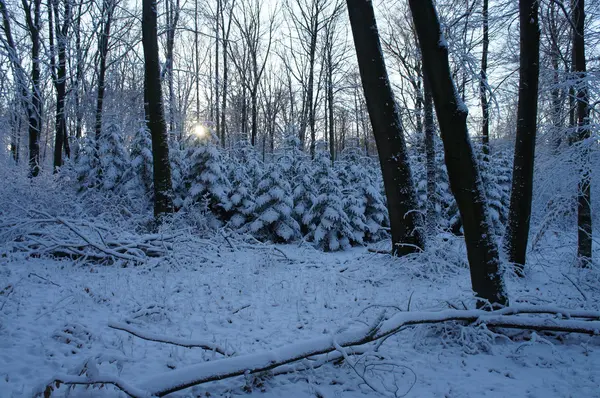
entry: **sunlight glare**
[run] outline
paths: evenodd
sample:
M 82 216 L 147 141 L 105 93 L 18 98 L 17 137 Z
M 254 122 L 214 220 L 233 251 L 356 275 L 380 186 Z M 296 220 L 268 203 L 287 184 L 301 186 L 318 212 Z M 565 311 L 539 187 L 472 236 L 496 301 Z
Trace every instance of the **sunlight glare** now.
M 203 138 L 207 136 L 208 132 L 206 127 L 199 123 L 194 126 L 194 131 L 195 135 L 201 138 Z

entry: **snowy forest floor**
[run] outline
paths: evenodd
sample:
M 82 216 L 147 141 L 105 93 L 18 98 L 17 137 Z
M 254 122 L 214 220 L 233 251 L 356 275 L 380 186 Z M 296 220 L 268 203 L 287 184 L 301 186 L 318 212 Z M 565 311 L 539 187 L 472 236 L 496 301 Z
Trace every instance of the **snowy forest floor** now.
M 0 257 L 0 397 L 31 396 L 34 389 L 44 385 L 56 373 L 78 373 L 88 358 L 104 355 L 122 358 L 117 363 L 98 366 L 102 374 L 114 374 L 133 383 L 173 369 L 219 357 L 216 353 L 147 341 L 108 327 L 110 321 L 125 322 L 150 333 L 179 338 L 208 340 L 241 354 L 279 347 L 371 321 L 386 307 L 390 314 L 399 311 L 433 311 L 473 304 L 464 245 L 460 237 L 439 236 L 425 253 L 399 259 L 371 252 L 362 247 L 339 253 L 322 253 L 306 243 L 275 246 L 249 242 L 237 237 L 225 238 L 221 232 L 200 238 L 192 232 L 180 235 L 167 255 L 137 266 L 99 265 L 81 261 L 34 258 L 9 252 Z M 409 327 L 386 340 L 380 351 L 397 366 L 373 368 L 364 374 L 371 382 L 394 386 L 398 397 L 600 397 L 600 336 L 534 333 L 514 330 L 498 335 L 481 326 L 464 326 L 454 323 Z M 598 271 L 573 268 L 575 236 L 548 234 L 529 255 L 530 265 L 524 280 L 507 273 L 507 283 L 512 303 L 551 304 L 567 308 L 600 309 L 600 275 Z M 315 370 L 280 375 L 249 386 L 243 377 L 214 382 L 172 394 L 178 397 L 338 397 L 379 396 L 348 366 L 330 364 Z M 31 199 L 45 188 L 12 188 L 2 188 L 0 200 L 30 204 L 51 214 L 60 213 L 65 200 L 49 201 L 47 196 Z M 61 386 L 52 396 L 89 397 L 125 396 L 109 385 L 99 389 Z M 70 213 L 78 213 L 89 204 L 69 205 Z

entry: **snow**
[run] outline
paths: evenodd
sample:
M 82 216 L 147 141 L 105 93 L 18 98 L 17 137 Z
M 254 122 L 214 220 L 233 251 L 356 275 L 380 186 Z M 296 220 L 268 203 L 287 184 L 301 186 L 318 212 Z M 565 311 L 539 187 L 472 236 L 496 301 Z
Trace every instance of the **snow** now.
M 322 253 L 308 246 L 278 245 L 288 259 L 266 246 L 239 247 L 235 252 L 217 235 L 210 246 L 202 242 L 181 244 L 173 258 L 142 266 L 123 268 L 86 265 L 48 259 L 2 259 L 0 265 L 0 390 L 3 396 L 27 396 L 57 373 L 77 377 L 83 363 L 89 363 L 89 375 L 105 381 L 125 380 L 132 389 L 148 391 L 176 384 L 189 377 L 261 366 L 288 355 L 331 343 L 332 334 L 341 331 L 348 340 L 366 329 L 361 320 L 370 324 L 385 306 L 396 306 L 405 311 L 409 302 L 411 311 L 438 311 L 448 307 L 444 301 L 472 303 L 467 269 L 459 268 L 453 273 L 426 273 L 424 258 L 393 259 L 356 248 L 346 252 Z M 485 331 L 448 324 L 444 326 L 423 326 L 401 332 L 384 342 L 382 356 L 411 370 L 382 373 L 397 380 L 399 391 L 410 391 L 408 396 L 516 396 L 597 396 L 600 373 L 599 337 L 568 335 L 561 340 L 531 334 L 533 342 L 522 340 L 526 333 L 512 342 L 489 337 Z M 315 389 L 327 396 L 361 397 L 376 396 L 349 367 L 328 365 L 316 370 L 277 376 L 249 388 L 248 397 L 313 397 Z M 581 285 L 590 299 L 584 303 L 579 292 L 561 275 L 565 270 L 561 257 L 551 261 L 537 261 L 526 279 L 509 278 L 508 284 L 513 301 L 549 303 L 542 309 L 553 313 L 559 307 L 597 309 L 599 292 Z M 147 337 L 168 336 L 179 343 L 192 341 L 228 347 L 240 354 L 231 361 L 215 353 L 146 341 L 109 327 L 109 322 L 128 322 L 125 326 L 144 332 Z M 228 396 L 240 394 L 245 384 L 244 376 L 192 388 L 195 395 Z M 75 387 L 70 396 L 85 397 L 119 397 L 112 385 L 98 390 Z M 401 312 L 384 323 L 384 331 L 411 317 L 411 312 Z M 446 245 L 446 250 L 460 257 L 465 249 L 458 239 Z M 592 276 L 575 270 L 567 270 L 575 280 Z M 472 336 L 474 345 L 468 346 L 464 336 Z M 110 364 L 109 358 L 127 358 L 116 363 Z M 190 389 L 172 396 L 189 396 Z M 67 391 L 62 385 L 57 396 Z M 338 334 L 336 343 L 344 343 Z M 100 362 L 93 371 L 93 361 Z
M 120 197 L 90 189 L 85 195 L 73 193 L 48 174 L 32 183 L 23 174 L 1 171 L 6 182 L 0 189 L 0 397 L 22 397 L 41 391 L 56 374 L 63 381 L 83 381 L 91 379 L 104 383 L 101 388 L 59 386 L 51 396 L 84 398 L 125 397 L 110 383 L 116 383 L 139 396 L 202 374 L 240 370 L 240 377 L 206 383 L 168 396 L 255 397 L 379 397 L 369 385 L 381 391 L 392 388 L 409 397 L 549 397 L 562 396 L 597 397 L 600 380 L 600 336 L 533 333 L 510 329 L 499 335 L 481 323 L 467 326 L 453 322 L 409 327 L 386 339 L 376 354 L 365 351 L 342 364 L 325 363 L 344 354 L 333 352 L 277 368 L 274 376 L 244 374 L 246 370 L 300 352 L 354 338 L 382 319 L 380 334 L 426 312 L 442 318 L 450 306 L 474 308 L 463 238 L 445 232 L 432 237 L 425 252 L 398 259 L 368 251 L 389 249 L 389 240 L 351 248 L 351 235 L 336 234 L 336 214 L 319 221 L 312 238 L 325 241 L 329 251 L 344 247 L 347 251 L 324 252 L 298 236 L 298 226 L 288 222 L 293 215 L 291 188 L 277 182 L 274 174 L 263 171 L 265 206 L 260 216 L 279 215 L 269 229 L 290 244 L 273 244 L 267 239 L 260 242 L 230 224 L 243 224 L 256 232 L 268 225 L 261 219 L 248 219 L 240 212 L 227 224 L 209 228 L 202 212 L 181 210 L 163 230 L 148 235 L 142 208 L 137 210 Z M 591 324 L 580 319 L 600 309 L 599 271 L 574 269 L 576 234 L 572 226 L 536 232 L 524 279 L 506 274 L 506 284 L 514 307 L 535 305 L 549 321 L 539 321 L 539 314 L 523 315 L 532 322 L 550 322 L 559 318 L 572 325 Z M 177 237 L 165 243 L 166 256 L 148 257 L 132 248 L 130 255 L 137 259 L 101 265 L 88 259 L 75 260 L 33 256 L 19 250 L 23 227 L 11 227 L 8 222 L 15 216 L 25 223 L 26 204 L 36 211 L 74 223 L 98 245 L 113 240 L 144 242 L 170 235 Z M 366 225 L 376 231 L 382 224 L 377 179 L 358 189 L 369 193 L 371 212 Z M 230 360 L 215 351 L 167 344 L 216 346 L 235 353 Z M 271 201 L 269 192 L 275 185 L 287 193 L 282 201 Z M 573 320 L 554 314 L 559 308 L 572 309 Z M 109 326 L 126 328 L 143 337 L 164 342 L 148 341 Z M 337 199 L 326 205 L 340 208 L 343 202 Z M 246 201 L 243 189 L 231 192 Z M 31 232 L 40 232 L 43 228 L 30 223 Z M 355 213 L 358 204 L 348 202 Z M 61 232 L 56 239 L 69 238 Z

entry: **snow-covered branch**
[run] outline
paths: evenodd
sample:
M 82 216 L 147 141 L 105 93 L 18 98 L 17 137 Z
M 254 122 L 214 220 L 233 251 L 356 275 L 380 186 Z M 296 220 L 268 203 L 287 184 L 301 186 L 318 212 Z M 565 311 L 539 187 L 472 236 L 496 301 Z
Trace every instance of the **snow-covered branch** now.
M 352 329 L 338 333 L 288 345 L 272 350 L 242 355 L 198 364 L 153 376 L 138 383 L 138 387 L 131 387 L 128 383 L 112 378 L 91 378 L 86 381 L 82 378 L 56 376 L 48 385 L 53 385 L 57 381 L 64 384 L 89 384 L 108 383 L 113 384 L 132 397 L 162 396 L 194 386 L 213 381 L 244 375 L 274 370 L 301 360 L 320 356 L 320 361 L 327 361 L 330 355 L 340 359 L 340 348 L 355 347 L 362 349 L 364 345 L 392 335 L 411 325 L 441 323 L 451 321 L 456 321 L 474 324 L 484 324 L 490 327 L 527 329 L 531 330 L 580 333 L 595 335 L 600 335 L 600 312 L 562 309 L 549 306 L 514 306 L 491 312 L 480 310 L 449 310 L 437 312 L 401 312 L 384 321 L 380 318 L 371 326 Z M 531 316 L 534 314 L 553 314 L 561 317 Z
M 174 337 L 168 337 L 148 332 L 127 324 L 115 322 L 109 322 L 108 326 L 114 329 L 124 331 L 137 337 L 145 340 L 191 348 L 201 348 L 209 351 L 213 351 L 225 356 L 229 356 L 234 355 L 234 352 L 230 351 L 210 342 L 201 340 L 193 340 Z
M 29 213 L 28 217 L 17 217 L 4 221 L 0 226 L 0 236 L 13 251 L 21 251 L 32 257 L 44 256 L 65 257 L 111 263 L 122 261 L 139 264 L 145 262 L 149 258 L 166 256 L 173 247 L 173 243 L 180 235 L 146 234 L 140 235 L 118 231 L 108 227 L 103 228 L 100 220 L 94 223 L 78 219 L 68 219 L 64 217 L 55 217 L 43 212 L 36 211 L 34 216 Z

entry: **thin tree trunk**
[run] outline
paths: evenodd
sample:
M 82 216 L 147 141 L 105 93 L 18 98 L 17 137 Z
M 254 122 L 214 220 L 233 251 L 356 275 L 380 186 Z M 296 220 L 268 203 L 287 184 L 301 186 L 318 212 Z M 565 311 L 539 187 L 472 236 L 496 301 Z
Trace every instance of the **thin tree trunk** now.
M 482 111 L 483 124 L 482 125 L 482 149 L 485 156 L 484 159 L 488 161 L 488 156 L 490 152 L 489 143 L 489 105 L 487 97 L 488 82 L 487 75 L 488 58 L 489 36 L 488 0 L 483 0 L 482 14 L 483 22 L 483 31 L 481 67 L 480 76 L 480 99 Z
M 229 38 L 232 18 L 229 18 L 226 31 L 225 28 L 225 24 L 223 11 L 221 11 L 222 36 L 223 38 L 223 83 L 222 98 L 221 115 L 220 130 L 221 132 L 220 139 L 222 147 L 225 147 L 226 143 L 226 117 L 227 101 L 228 79 L 228 52 Z M 231 10 L 234 8 L 232 3 Z
M 103 0 L 102 21 L 102 28 L 98 42 L 98 54 L 99 58 L 98 71 L 98 88 L 96 105 L 95 124 L 96 154 L 97 159 L 99 155 L 99 149 L 102 131 L 102 120 L 105 89 L 105 83 L 107 64 L 108 46 L 112 20 L 113 8 L 114 10 L 113 0 Z
M 573 44 L 572 49 L 573 71 L 577 77 L 577 131 L 576 140 L 583 143 L 583 163 L 581 171 L 577 197 L 578 205 L 578 241 L 577 256 L 579 266 L 587 268 L 592 266 L 592 228 L 591 205 L 591 191 L 590 187 L 591 179 L 589 143 L 585 142 L 591 137 L 589 125 L 589 99 L 586 79 L 587 75 L 586 67 L 584 26 L 585 18 L 585 0 L 571 0 L 573 24 L 577 29 L 573 32 Z
M 517 275 L 523 276 L 530 225 L 534 165 L 538 98 L 539 62 L 539 40 L 540 36 L 538 16 L 538 10 L 539 4 L 537 0 L 520 0 L 519 4 L 520 22 L 520 69 L 519 96 L 517 114 L 517 124 L 513 170 L 511 196 L 505 243 L 509 261 L 514 264 Z
M 29 156 L 30 176 L 34 177 L 38 176 L 41 169 L 40 160 L 40 137 L 42 126 L 41 106 L 42 106 L 40 85 L 41 81 L 40 54 L 41 0 L 32 0 L 29 5 L 26 0 L 22 0 L 23 7 L 25 11 L 26 21 L 28 32 L 32 43 L 31 54 L 32 65 L 31 76 L 32 87 L 31 92 L 31 101 L 29 115 Z M 33 11 L 33 16 L 30 12 Z
M 25 74 L 25 72 L 21 63 L 13 37 L 7 8 L 4 0 L 0 0 L 0 10 L 3 20 L 2 28 L 5 35 L 5 47 L 8 54 L 12 69 L 16 88 L 15 98 L 17 99 L 21 109 L 27 112 L 27 119 L 30 120 L 32 116 L 31 114 L 33 109 L 29 105 L 27 100 L 29 96 Z M 16 163 L 19 163 L 20 136 L 22 117 L 15 111 L 15 117 L 18 121 L 16 130 L 12 137 L 11 146 L 12 156 Z
M 390 220 L 392 239 L 392 254 L 397 255 L 409 254 L 422 249 L 424 241 L 419 228 L 421 220 L 417 208 L 415 192 L 410 169 L 404 136 L 400 123 L 400 117 L 391 88 L 382 52 L 372 3 L 364 0 L 347 0 L 349 14 L 363 88 L 379 155 L 387 199 L 387 204 Z
M 69 0 L 65 1 L 63 21 L 60 27 L 58 0 L 53 0 L 48 10 L 54 9 L 56 37 L 58 52 L 58 63 L 55 75 L 56 101 L 55 139 L 54 158 L 54 173 L 62 166 L 62 152 L 65 148 L 66 156 L 70 158 L 70 152 L 68 142 L 65 112 L 66 86 L 67 75 L 66 64 L 66 52 L 67 36 L 71 20 L 71 13 L 70 9 L 71 3 Z M 52 38 L 52 32 L 50 32 L 50 38 Z
M 144 87 L 147 113 L 147 123 L 152 139 L 154 198 L 154 216 L 159 221 L 163 215 L 173 212 L 173 198 L 167 127 L 165 122 L 161 86 L 159 53 L 157 33 L 157 5 L 156 0 L 143 0 L 142 42 L 144 51 L 145 69 Z
M 328 64 L 329 68 L 328 75 L 327 90 L 329 126 L 329 136 L 330 156 L 332 164 L 334 163 L 335 159 L 335 134 L 334 111 L 334 101 L 333 80 L 333 76 L 331 53 L 328 56 Z
M 472 287 L 479 299 L 479 305 L 486 303 L 508 305 L 508 299 L 500 269 L 499 251 L 491 230 L 489 211 L 481 179 L 469 137 L 467 126 L 468 109 L 459 97 L 451 75 L 448 58 L 448 49 L 432 0 L 409 0 L 414 23 L 420 43 L 424 71 L 430 84 L 445 151 L 445 157 L 451 188 L 459 209 L 463 225 L 471 276 Z
M 217 0 L 217 12 L 215 22 L 216 22 L 215 31 L 215 95 L 214 102 L 215 110 L 214 121 L 216 121 L 215 128 L 216 126 L 216 134 L 218 138 L 220 135 L 220 102 L 219 104 L 220 97 L 219 64 L 219 55 L 220 39 L 219 35 L 220 19 L 220 14 L 222 10 L 222 0 Z
M 435 129 L 433 109 L 433 98 L 430 85 L 423 73 L 424 89 L 424 123 L 425 133 L 424 141 L 426 157 L 427 194 L 426 211 L 426 231 L 428 236 L 432 237 L 435 233 L 437 223 L 436 208 L 437 203 L 436 194 L 436 176 L 435 153 Z

